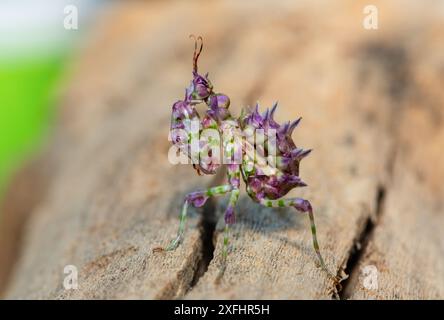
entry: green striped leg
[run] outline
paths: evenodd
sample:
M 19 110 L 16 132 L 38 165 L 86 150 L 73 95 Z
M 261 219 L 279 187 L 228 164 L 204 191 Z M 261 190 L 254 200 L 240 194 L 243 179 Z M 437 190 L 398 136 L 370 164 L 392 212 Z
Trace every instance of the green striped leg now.
M 235 216 L 234 209 L 238 200 L 240 192 L 239 188 L 234 188 L 231 192 L 231 193 L 228 206 L 225 212 L 224 218 L 225 222 L 224 234 L 223 249 L 223 261 L 225 262 L 228 254 L 229 234 L 230 229 L 230 225 L 234 224 L 235 222 Z
M 309 201 L 299 198 L 295 198 L 291 199 L 280 199 L 274 200 L 264 199 L 259 202 L 266 207 L 293 207 L 299 211 L 308 213 L 309 218 L 310 220 L 312 237 L 313 241 L 313 246 L 318 258 L 321 267 L 335 282 L 339 282 L 338 281 L 337 277 L 330 272 L 326 266 L 323 258 L 320 251 L 318 242 L 317 237 L 316 229 L 312 207 Z
M 226 268 L 226 262 L 228 254 L 228 246 L 229 242 L 230 226 L 235 223 L 235 212 L 234 212 L 239 196 L 240 192 L 239 188 L 240 184 L 240 170 L 238 165 L 234 164 L 229 164 L 227 174 L 228 181 L 232 188 L 230 197 L 229 202 L 224 215 L 225 226 L 224 231 L 223 249 L 222 253 L 222 257 L 221 276 Z
M 202 207 L 208 199 L 209 197 L 213 196 L 226 194 L 232 190 L 232 185 L 220 185 L 222 186 L 213 187 L 203 191 L 199 191 L 188 194 L 185 198 L 184 204 L 180 216 L 180 220 L 177 237 L 164 249 L 168 251 L 175 250 L 182 241 L 183 239 L 185 229 L 187 214 L 188 205 L 191 205 L 195 207 Z

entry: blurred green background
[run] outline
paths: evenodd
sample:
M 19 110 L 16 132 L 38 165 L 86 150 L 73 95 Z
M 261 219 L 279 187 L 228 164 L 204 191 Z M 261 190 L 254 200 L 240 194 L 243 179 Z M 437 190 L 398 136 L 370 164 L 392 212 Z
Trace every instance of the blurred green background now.
M 35 153 L 44 142 L 50 130 L 52 122 L 56 114 L 56 102 L 59 91 L 63 86 L 63 80 L 66 75 L 70 60 L 76 53 L 91 24 L 105 2 L 94 0 L 76 0 L 72 1 L 58 0 L 3 0 L 0 4 L 0 201 L 4 193 L 8 182 L 15 170 L 19 168 L 28 157 Z M 66 16 L 76 14 L 78 18 L 77 29 L 66 29 Z M 65 11 L 68 5 L 75 5 L 76 13 L 71 10 Z M 67 21 L 73 23 L 72 18 Z
M 22 161 L 35 150 L 42 141 L 54 113 L 55 89 L 61 78 L 62 72 L 66 63 L 67 54 L 56 54 L 36 58 L 0 59 L 0 196 L 2 195 L 9 177 L 14 170 L 19 167 Z

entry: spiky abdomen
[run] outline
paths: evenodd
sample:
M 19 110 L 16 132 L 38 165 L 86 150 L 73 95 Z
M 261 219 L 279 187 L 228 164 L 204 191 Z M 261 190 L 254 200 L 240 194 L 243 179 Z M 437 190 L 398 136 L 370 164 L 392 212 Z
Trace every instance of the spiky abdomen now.
M 299 176 L 299 171 L 300 161 L 311 152 L 310 151 L 297 148 L 291 136 L 293 129 L 299 124 L 300 119 L 280 125 L 272 118 L 276 108 L 275 104 L 271 110 L 267 109 L 261 116 L 258 111 L 258 107 L 254 110 L 250 110 L 240 118 L 240 123 L 246 142 L 243 161 L 241 168 L 244 180 L 247 186 L 247 191 L 251 198 L 256 201 L 263 199 L 277 199 L 283 197 L 293 188 L 306 186 Z M 263 132 L 258 141 L 257 136 L 258 129 L 262 129 Z

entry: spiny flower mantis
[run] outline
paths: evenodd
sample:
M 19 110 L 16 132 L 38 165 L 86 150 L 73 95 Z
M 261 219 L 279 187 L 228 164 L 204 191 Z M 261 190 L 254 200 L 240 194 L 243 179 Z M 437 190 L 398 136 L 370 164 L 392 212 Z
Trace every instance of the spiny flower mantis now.
M 215 90 L 208 77 L 199 74 L 197 62 L 203 47 L 202 37 L 194 38 L 195 44 L 193 59 L 193 78 L 185 93 L 185 98 L 174 103 L 172 109 L 171 130 L 172 144 L 191 158 L 189 144 L 196 134 L 190 128 L 190 122 L 198 123 L 199 134 L 208 128 L 224 134 L 223 142 L 215 145 L 229 155 L 241 160 L 227 164 L 227 183 L 222 185 L 188 194 L 185 198 L 180 218 L 179 229 L 176 237 L 166 248 L 157 248 L 156 251 L 162 250 L 167 251 L 175 250 L 183 240 L 188 206 L 202 207 L 211 196 L 230 194 L 228 205 L 224 214 L 225 225 L 222 257 L 224 262 L 221 270 L 225 270 L 229 239 L 230 226 L 235 223 L 235 207 L 239 197 L 240 178 L 246 183 L 246 190 L 251 199 L 266 207 L 291 207 L 308 215 L 310 222 L 313 245 L 320 266 L 338 286 L 341 278 L 332 274 L 327 268 L 319 248 L 312 206 L 309 201 L 301 198 L 282 198 L 293 188 L 306 186 L 299 176 L 300 161 L 310 154 L 310 149 L 306 150 L 296 147 L 291 135 L 300 122 L 301 118 L 279 125 L 274 119 L 277 103 L 261 114 L 258 105 L 252 109 L 244 110 L 239 117 L 232 116 L 229 111 L 230 100 L 228 96 Z M 199 174 L 215 174 L 222 164 L 214 159 L 211 148 L 203 148 L 205 154 L 200 153 L 193 165 Z M 198 113 L 196 105 L 206 103 L 206 110 L 203 116 Z M 257 131 L 266 132 L 262 136 L 261 143 L 258 143 Z M 268 143 L 273 135 L 275 147 L 272 151 Z M 237 142 L 238 137 L 243 139 L 242 149 Z M 272 164 L 268 160 L 272 155 L 274 160 Z

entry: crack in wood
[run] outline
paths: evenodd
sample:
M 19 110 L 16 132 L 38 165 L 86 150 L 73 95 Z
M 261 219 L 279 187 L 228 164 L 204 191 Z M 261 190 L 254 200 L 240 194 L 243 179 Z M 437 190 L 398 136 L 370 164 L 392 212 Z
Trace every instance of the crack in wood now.
M 374 216 L 370 215 L 365 222 L 361 232 L 357 237 L 349 251 L 350 253 L 347 259 L 344 271 L 349 277 L 342 282 L 342 287 L 336 284 L 336 290 L 338 293 L 338 297 L 342 300 L 350 298 L 353 292 L 354 284 L 359 275 L 359 264 L 368 245 L 373 236 L 374 231 L 383 212 L 386 195 L 386 188 L 384 185 L 380 185 L 377 190 L 376 201 L 376 208 Z M 339 269 L 338 276 L 340 271 Z
M 196 268 L 194 276 L 190 285 L 189 292 L 195 286 L 208 269 L 209 265 L 213 259 L 214 255 L 215 247 L 213 240 L 217 222 L 216 209 L 216 201 L 213 199 L 209 199 L 203 209 L 202 218 L 199 226 L 200 232 L 200 241 L 202 242 L 201 249 L 201 258 Z
M 217 199 L 213 198 L 209 198 L 202 209 L 201 219 L 198 226 L 200 235 L 200 240 L 201 244 L 198 250 L 200 250 L 198 254 L 199 260 L 194 268 L 193 275 L 185 291 L 181 294 L 176 295 L 176 298 L 182 298 L 188 294 L 197 284 L 207 271 L 210 264 L 214 257 L 215 245 L 213 241 L 214 235 L 216 231 L 216 226 L 218 218 L 216 210 Z M 211 182 L 215 185 L 222 183 L 225 175 L 226 171 L 222 169 Z
M 349 252 L 349 254 L 342 266 L 345 265 L 344 272 L 349 276 L 342 283 L 334 288 L 338 294 L 340 300 L 348 299 L 352 296 L 355 285 L 358 280 L 360 271 L 359 265 L 373 236 L 375 230 L 384 212 L 384 205 L 387 197 L 388 187 L 393 177 L 394 166 L 399 148 L 399 136 L 398 129 L 399 119 L 403 115 L 405 107 L 403 99 L 408 93 L 409 87 L 407 79 L 409 75 L 408 60 L 407 52 L 403 46 L 392 46 L 386 43 L 373 43 L 362 48 L 364 61 L 371 60 L 375 65 L 380 67 L 386 81 L 386 90 L 381 93 L 389 98 L 392 102 L 389 114 L 387 134 L 391 137 L 392 143 L 386 160 L 385 171 L 386 179 L 377 187 L 375 203 L 376 202 L 374 214 L 370 214 L 355 238 Z M 340 275 L 341 269 L 336 273 Z

